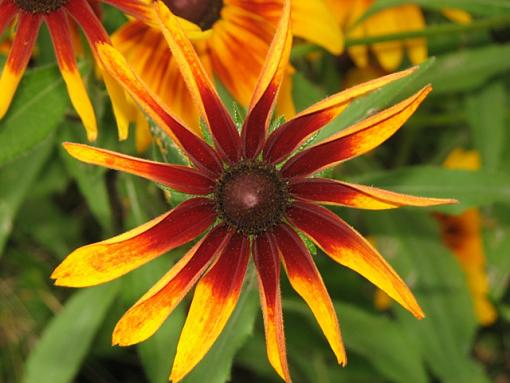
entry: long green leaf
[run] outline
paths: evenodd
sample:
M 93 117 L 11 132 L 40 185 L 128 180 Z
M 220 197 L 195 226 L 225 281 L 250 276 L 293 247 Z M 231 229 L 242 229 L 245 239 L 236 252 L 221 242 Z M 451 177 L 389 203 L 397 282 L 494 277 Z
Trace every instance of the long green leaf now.
M 39 172 L 50 155 L 53 141 L 49 138 L 33 151 L 26 156 L 18 159 L 0 168 L 0 255 L 1 255 L 7 239 L 11 232 L 16 214 L 28 193 Z
M 9 111 L 5 118 L 0 123 L 0 166 L 6 162 L 11 161 L 27 152 L 32 148 L 45 140 L 57 127 L 63 119 L 68 106 L 68 100 L 63 81 L 55 65 L 48 66 L 27 71 L 14 99 Z
M 49 324 L 27 361 L 25 374 L 24 383 L 66 383 L 71 382 L 81 366 L 91 344 L 116 296 L 118 289 L 118 283 L 113 283 L 106 285 L 82 290 L 74 294 L 66 304 L 64 308 Z

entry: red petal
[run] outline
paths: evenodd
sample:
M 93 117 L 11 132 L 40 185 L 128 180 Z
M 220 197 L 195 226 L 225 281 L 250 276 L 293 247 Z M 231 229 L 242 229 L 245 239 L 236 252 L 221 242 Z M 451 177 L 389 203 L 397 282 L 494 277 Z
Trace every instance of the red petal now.
M 101 61 L 108 70 L 111 75 L 121 84 L 140 105 L 145 111 L 187 154 L 195 166 L 202 170 L 216 175 L 220 173 L 223 168 L 222 164 L 215 151 L 203 140 L 187 129 L 168 112 L 165 107 L 134 72 L 119 51 L 107 44 L 103 44 L 99 46 L 98 50 Z
M 217 262 L 197 284 L 187 319 L 180 337 L 170 379 L 173 382 L 178 382 L 202 359 L 214 343 L 226 324 L 236 306 L 244 279 L 249 258 L 249 241 L 247 237 L 236 233 L 224 249 Z
M 2 34 L 7 26 L 12 20 L 17 13 L 18 9 L 13 1 L 3 1 L 0 5 L 0 34 Z
M 314 262 L 303 242 L 295 232 L 295 231 L 285 224 L 281 224 L 275 231 L 275 236 L 291 285 L 306 302 L 312 311 L 336 356 L 339 364 L 345 365 L 347 360 L 345 351 L 342 340 L 337 317 L 330 297 Z
M 236 126 L 222 102 L 206 72 L 191 43 L 179 25 L 178 20 L 171 12 L 163 2 L 159 1 L 154 3 L 155 12 L 159 21 L 159 25 L 172 52 L 173 59 L 177 60 L 181 73 L 196 105 L 205 118 L 210 129 L 216 146 L 223 158 L 232 162 L 238 161 L 240 157 L 240 138 Z
M 266 342 L 268 359 L 273 367 L 282 378 L 287 382 L 291 382 L 287 361 L 281 302 L 280 287 L 279 281 L 280 277 L 280 264 L 278 254 L 278 250 L 273 238 L 266 233 L 256 237 L 253 246 L 253 255 L 258 275 L 261 304 L 264 320 Z
M 202 174 L 201 172 L 189 167 L 149 161 L 86 145 L 65 142 L 63 145 L 69 154 L 81 161 L 114 169 L 137 175 L 162 184 L 181 192 L 192 194 L 210 194 L 214 188 L 214 181 Z
M 416 67 L 409 69 L 372 80 L 358 85 L 331 96 L 313 105 L 297 115 L 291 120 L 286 123 L 273 132 L 268 139 L 264 148 L 264 158 L 273 163 L 277 163 L 281 161 L 291 154 L 301 144 L 315 132 L 327 124 L 339 115 L 349 104 L 354 99 L 408 75 L 415 71 Z
M 0 119 L 4 116 L 9 107 L 17 87 L 24 73 L 30 59 L 39 30 L 42 19 L 41 16 L 25 12 L 20 12 L 16 34 L 8 57 L 3 69 L 0 79 Z M 5 20 L 9 19 L 9 15 L 6 15 Z
M 303 202 L 296 201 L 292 207 L 288 209 L 287 214 L 290 222 L 307 235 L 327 254 L 335 261 L 357 272 L 384 291 L 419 319 L 424 317 L 423 312 L 405 283 L 373 247 L 357 232 L 337 216 L 326 209 L 319 206 Z
M 155 333 L 169 315 L 193 286 L 223 247 L 228 241 L 231 235 L 222 225 L 215 228 L 200 242 L 196 245 L 133 306 L 124 314 L 115 327 L 113 335 L 113 344 L 124 346 L 135 344 L 148 338 Z
M 418 197 L 389 191 L 368 186 L 347 183 L 334 180 L 319 178 L 295 178 L 290 181 L 289 190 L 295 197 L 325 204 L 339 205 L 358 208 L 375 210 L 397 208 L 403 206 L 418 206 L 423 207 L 457 203 L 457 200 L 447 199 Z
M 58 64 L 67 87 L 68 92 L 73 105 L 80 117 L 85 127 L 89 140 L 94 141 L 97 136 L 97 125 L 94 111 L 76 63 L 75 53 L 73 48 L 72 35 L 66 14 L 62 8 L 45 16 L 46 22 L 48 26 L 54 46 Z
M 344 130 L 326 141 L 301 152 L 290 159 L 283 167 L 282 174 L 287 177 L 305 176 L 367 152 L 376 147 L 393 135 L 409 118 L 431 90 L 431 86 L 427 86 L 411 97 Z
M 214 222 L 216 215 L 212 202 L 204 198 L 196 198 L 182 203 L 174 209 L 137 228 L 107 240 L 79 248 L 70 254 L 54 271 L 51 278 L 56 279 L 55 284 L 63 286 L 76 287 L 92 286 L 115 279 L 137 268 L 164 253 L 191 241 L 203 232 Z
M 86 37 L 87 38 L 92 49 L 96 50 L 97 43 L 109 43 L 110 41 L 107 33 L 87 0 L 70 0 L 65 6 L 77 23 L 82 27 Z
M 248 158 L 254 158 L 259 154 L 263 147 L 266 133 L 268 129 L 273 109 L 287 68 L 292 41 L 292 34 L 290 28 L 290 0 L 285 0 L 281 17 L 274 37 L 266 57 L 266 61 L 258 80 L 256 88 L 251 101 L 249 110 L 242 129 L 242 135 L 244 151 L 244 155 Z

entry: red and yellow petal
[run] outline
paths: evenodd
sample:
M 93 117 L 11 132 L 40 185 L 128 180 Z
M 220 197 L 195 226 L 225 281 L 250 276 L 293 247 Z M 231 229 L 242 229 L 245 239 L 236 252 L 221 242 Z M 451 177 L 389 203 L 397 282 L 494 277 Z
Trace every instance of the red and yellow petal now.
M 110 73 L 119 83 L 123 85 L 130 94 L 140 105 L 146 112 L 185 152 L 193 163 L 200 169 L 213 174 L 219 174 L 222 169 L 222 164 L 219 158 L 215 152 L 207 143 L 187 129 L 168 112 L 157 98 L 143 83 L 130 67 L 123 56 L 114 48 L 108 44 L 101 44 L 98 49 L 101 60 Z
M 284 159 L 303 142 L 315 132 L 327 124 L 339 115 L 349 104 L 352 100 L 375 90 L 385 85 L 409 75 L 414 72 L 417 68 L 411 68 L 406 70 L 375 79 L 355 86 L 331 96 L 317 103 L 301 112 L 292 119 L 273 132 L 268 138 L 264 148 L 264 158 L 271 162 L 276 164 Z
M 318 322 L 337 358 L 338 364 L 345 365 L 347 361 L 346 353 L 343 344 L 337 317 L 330 297 L 328 293 L 317 268 L 311 256 L 306 247 L 295 231 L 286 224 L 282 224 L 276 229 L 274 233 L 291 285 L 306 302 L 310 308 Z
M 292 179 L 289 188 L 290 193 L 297 198 L 304 199 L 323 204 L 331 204 L 366 209 L 379 210 L 396 208 L 404 206 L 414 206 L 423 207 L 457 203 L 458 201 L 453 199 L 449 199 L 418 197 L 410 195 L 402 194 L 368 186 L 348 183 L 329 179 L 317 178 Z
M 147 1 L 141 0 L 102 0 L 106 3 L 110 4 L 126 13 L 127 14 L 133 16 L 139 20 L 141 20 L 145 22 L 149 22 L 153 21 L 153 15 Z
M 196 245 L 133 306 L 121 317 L 114 330 L 112 344 L 125 346 L 138 343 L 148 338 L 157 331 L 164 321 L 189 291 L 228 241 L 231 235 L 223 226 L 217 226 L 203 240 Z
M 287 383 L 291 382 L 287 361 L 284 330 L 279 279 L 280 279 L 280 265 L 277 246 L 270 234 L 264 233 L 255 238 L 253 245 L 253 254 L 258 276 L 261 305 L 263 313 L 267 353 L 270 363 L 277 372 Z
M 337 216 L 326 209 L 319 206 L 303 202 L 296 201 L 292 207 L 288 209 L 287 214 L 291 223 L 308 236 L 327 254 L 335 261 L 357 272 L 385 292 L 413 314 L 418 319 L 424 318 L 424 314 L 413 295 L 405 283 L 382 257 L 373 246 L 351 227 Z
M 94 111 L 77 66 L 73 47 L 72 34 L 68 23 L 67 16 L 61 9 L 50 14 L 45 17 L 51 36 L 54 46 L 58 64 L 66 85 L 72 103 L 82 121 L 87 132 L 88 139 L 93 142 L 97 136 L 97 125 Z
M 232 161 L 238 161 L 240 154 L 240 138 L 235 125 L 227 110 L 223 104 L 213 85 L 199 59 L 191 43 L 180 26 L 177 19 L 162 1 L 154 2 L 155 12 L 158 18 L 161 29 L 172 51 L 173 57 L 179 65 L 180 71 L 197 106 L 205 117 L 214 139 L 216 146 L 223 158 Z
M 287 177 L 305 176 L 338 163 L 365 153 L 381 144 L 395 133 L 415 111 L 431 90 L 432 86 L 428 85 L 412 96 L 405 100 L 354 125 L 329 138 L 328 140 L 303 151 L 290 159 L 283 167 L 282 174 Z
M 195 292 L 187 318 L 181 334 L 170 378 L 171 382 L 179 382 L 202 359 L 219 336 L 231 315 L 237 303 L 246 272 L 250 253 L 248 237 L 241 234 L 234 234 L 224 249 L 218 260 L 196 286 Z
M 31 56 L 42 20 L 42 16 L 25 12 L 20 12 L 16 34 L 8 57 L 3 69 L 0 79 L 0 119 L 5 115 L 10 105 L 18 85 L 25 71 Z M 1 21 L 6 22 L 10 17 L 10 13 Z M 7 13 L 13 10 L 7 9 Z
M 137 228 L 107 240 L 79 248 L 70 254 L 55 270 L 51 276 L 57 286 L 82 287 L 96 285 L 113 280 L 137 268 L 162 254 L 186 243 L 192 240 L 202 233 L 214 222 L 216 215 L 214 208 L 210 200 L 202 198 L 196 198 L 184 202 L 174 209 Z
M 290 28 L 290 0 L 285 0 L 281 18 L 271 45 L 267 54 L 265 63 L 253 94 L 248 113 L 242 128 L 243 154 L 248 158 L 254 158 L 259 154 L 263 147 L 266 133 L 270 122 L 271 116 L 280 88 L 286 72 L 289 58 L 292 41 L 292 34 Z
M 169 164 L 146 160 L 86 145 L 66 142 L 63 145 L 67 152 L 74 157 L 83 162 L 103 166 L 111 169 L 118 170 L 137 175 L 162 184 L 181 192 L 192 194 L 210 194 L 214 188 L 215 182 L 195 169 L 186 166 Z

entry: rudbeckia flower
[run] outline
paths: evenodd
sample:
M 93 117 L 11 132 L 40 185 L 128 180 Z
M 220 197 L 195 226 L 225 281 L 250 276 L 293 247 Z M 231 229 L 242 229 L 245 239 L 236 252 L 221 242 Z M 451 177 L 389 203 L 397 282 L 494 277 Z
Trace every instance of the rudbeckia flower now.
M 265 0 L 255 1 L 233 0 L 182 1 L 174 0 L 165 0 L 165 4 L 178 16 L 190 22 L 188 26 L 188 37 L 192 40 L 202 62 L 210 76 L 214 75 L 242 106 L 248 106 L 270 45 L 282 6 L 283 0 Z M 146 84 L 170 107 L 174 114 L 182 120 L 196 132 L 200 133 L 199 120 L 199 111 L 194 107 L 178 66 L 166 44 L 164 37 L 156 23 L 151 26 L 139 21 L 130 21 L 111 36 L 114 44 L 124 55 Z M 343 39 L 340 28 L 322 0 L 291 0 L 293 35 L 320 45 L 335 54 L 341 53 L 343 46 Z M 292 117 L 295 113 L 291 95 L 290 68 L 289 77 L 284 83 L 277 109 L 288 118 Z M 137 143 L 139 149 L 143 149 L 150 141 L 146 122 L 138 116 Z M 251 49 L 245 49 L 248 42 Z
M 52 39 L 59 67 L 66 85 L 72 103 L 84 124 L 89 140 L 94 140 L 97 135 L 97 128 L 95 114 L 77 65 L 72 37 L 74 33 L 72 22 L 78 24 L 85 34 L 93 50 L 100 43 L 108 42 L 109 38 L 101 23 L 91 7 L 98 1 L 80 0 L 0 0 L 0 35 L 14 19 L 16 23 L 16 31 L 8 57 L 0 78 L 0 119 L 6 114 L 15 92 L 28 64 L 42 23 L 47 25 Z M 136 0 L 107 0 L 106 2 L 134 16 L 146 20 L 150 18 L 146 5 Z M 104 79 L 114 104 L 116 116 L 120 116 L 119 106 L 121 102 L 119 90 L 114 85 L 106 73 Z
M 286 356 L 279 281 L 282 262 L 292 286 L 310 307 L 340 363 L 345 364 L 346 358 L 336 314 L 325 286 L 301 235 L 307 236 L 333 260 L 359 273 L 384 291 L 419 319 L 425 316 L 406 284 L 383 258 L 358 232 L 321 204 L 339 205 L 367 209 L 389 209 L 406 205 L 427 206 L 455 202 L 451 200 L 414 197 L 361 185 L 312 176 L 318 172 L 371 150 L 393 135 L 411 115 L 431 90 L 429 84 L 407 99 L 301 151 L 296 151 L 308 138 L 333 119 L 354 99 L 411 73 L 412 69 L 380 78 L 334 95 L 308 108 L 270 133 L 269 126 L 276 99 L 284 77 L 291 48 L 290 5 L 287 1 L 240 133 L 221 101 L 197 55 L 175 17 L 161 1 L 153 4 L 169 45 L 190 92 L 210 131 L 213 146 L 181 124 L 138 77 L 121 54 L 109 45 L 99 46 L 99 53 L 105 66 L 156 123 L 169 135 L 188 157 L 191 166 L 154 162 L 80 144 L 64 143 L 67 152 L 81 161 L 135 174 L 189 195 L 188 199 L 166 213 L 139 227 L 113 238 L 77 249 L 58 266 L 52 276 L 57 285 L 79 287 L 97 285 L 117 278 L 137 268 L 162 254 L 197 238 L 202 237 L 118 322 L 113 333 L 113 343 L 124 346 L 138 343 L 153 335 L 192 287 L 197 286 L 179 342 L 170 379 L 179 382 L 204 356 L 222 331 L 238 300 L 250 257 L 257 271 L 269 362 L 286 382 L 291 382 Z
M 359 38 L 393 34 L 426 29 L 426 25 L 424 16 L 419 6 L 415 5 L 405 5 L 390 7 L 378 12 L 358 24 L 358 19 L 374 4 L 374 0 L 326 0 L 337 20 L 345 31 L 347 38 Z M 401 41 L 397 40 L 371 44 L 370 46 L 364 45 L 353 46 L 348 49 L 348 53 L 358 67 L 367 67 L 370 63 L 370 53 L 373 53 L 378 62 L 384 70 L 391 72 L 399 67 L 406 52 L 412 64 L 419 64 L 427 58 L 427 43 L 425 38 L 411 38 Z M 442 12 L 445 16 L 458 23 L 468 23 L 471 19 L 470 15 L 461 10 L 446 8 Z
M 481 215 L 479 209 L 470 209 L 457 216 L 442 214 L 436 215 L 441 225 L 444 242 L 455 254 L 466 275 L 469 289 L 473 300 L 476 315 L 480 324 L 485 325 L 491 325 L 496 319 L 497 315 L 494 307 L 488 298 L 489 285 L 486 267 L 486 262 L 481 235 L 482 223 Z M 447 168 L 456 169 L 475 170 L 480 168 L 480 161 L 479 154 L 475 151 L 468 151 L 456 149 L 450 153 L 444 164 Z

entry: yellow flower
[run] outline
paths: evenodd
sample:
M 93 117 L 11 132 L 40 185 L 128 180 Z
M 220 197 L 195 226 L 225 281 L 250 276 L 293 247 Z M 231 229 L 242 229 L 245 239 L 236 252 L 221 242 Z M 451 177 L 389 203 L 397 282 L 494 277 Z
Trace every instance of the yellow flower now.
M 283 0 L 260 0 L 256 1 L 234 0 L 185 1 L 165 0 L 166 5 L 177 15 L 196 25 L 193 29 L 189 22 L 184 25 L 205 68 L 210 76 L 218 79 L 242 106 L 247 106 L 253 93 L 276 27 Z M 112 37 L 115 47 L 120 50 L 144 81 L 171 109 L 178 117 L 196 132 L 200 133 L 198 111 L 194 106 L 183 79 L 161 32 L 154 26 L 150 26 L 138 21 L 130 21 L 116 32 Z M 343 40 L 340 28 L 322 0 L 292 0 L 292 28 L 294 36 L 302 38 L 322 46 L 335 54 L 339 54 L 343 48 Z M 295 114 L 291 96 L 291 78 L 287 78 L 283 85 L 278 107 L 280 113 L 289 118 Z M 143 118 L 138 118 L 137 147 L 142 149 L 151 141 Z
M 486 263 L 481 235 L 481 229 L 482 225 L 480 211 L 477 209 L 470 209 L 457 216 L 441 214 L 437 216 L 442 228 L 442 233 L 445 244 L 453 251 L 460 263 L 466 275 L 479 323 L 483 325 L 488 325 L 494 322 L 497 316 L 495 309 L 487 297 L 489 287 L 486 269 Z M 477 170 L 480 166 L 480 160 L 477 151 L 465 151 L 461 149 L 456 149 L 450 153 L 443 166 L 454 169 Z
M 418 5 L 405 5 L 383 9 L 357 25 L 357 21 L 373 4 L 375 0 L 326 0 L 337 20 L 345 31 L 347 38 L 360 38 L 422 30 L 426 27 L 424 15 Z M 412 64 L 418 64 L 425 60 L 428 54 L 426 40 L 422 38 L 410 38 L 402 41 L 398 40 L 371 44 L 370 46 L 364 45 L 353 46 L 347 49 L 349 54 L 357 66 L 366 68 L 370 63 L 370 52 L 373 53 L 378 62 L 384 70 L 391 72 L 399 67 L 406 52 Z M 462 11 L 453 9 L 444 9 L 443 14 L 454 21 L 461 23 L 466 23 L 470 21 L 470 15 Z

